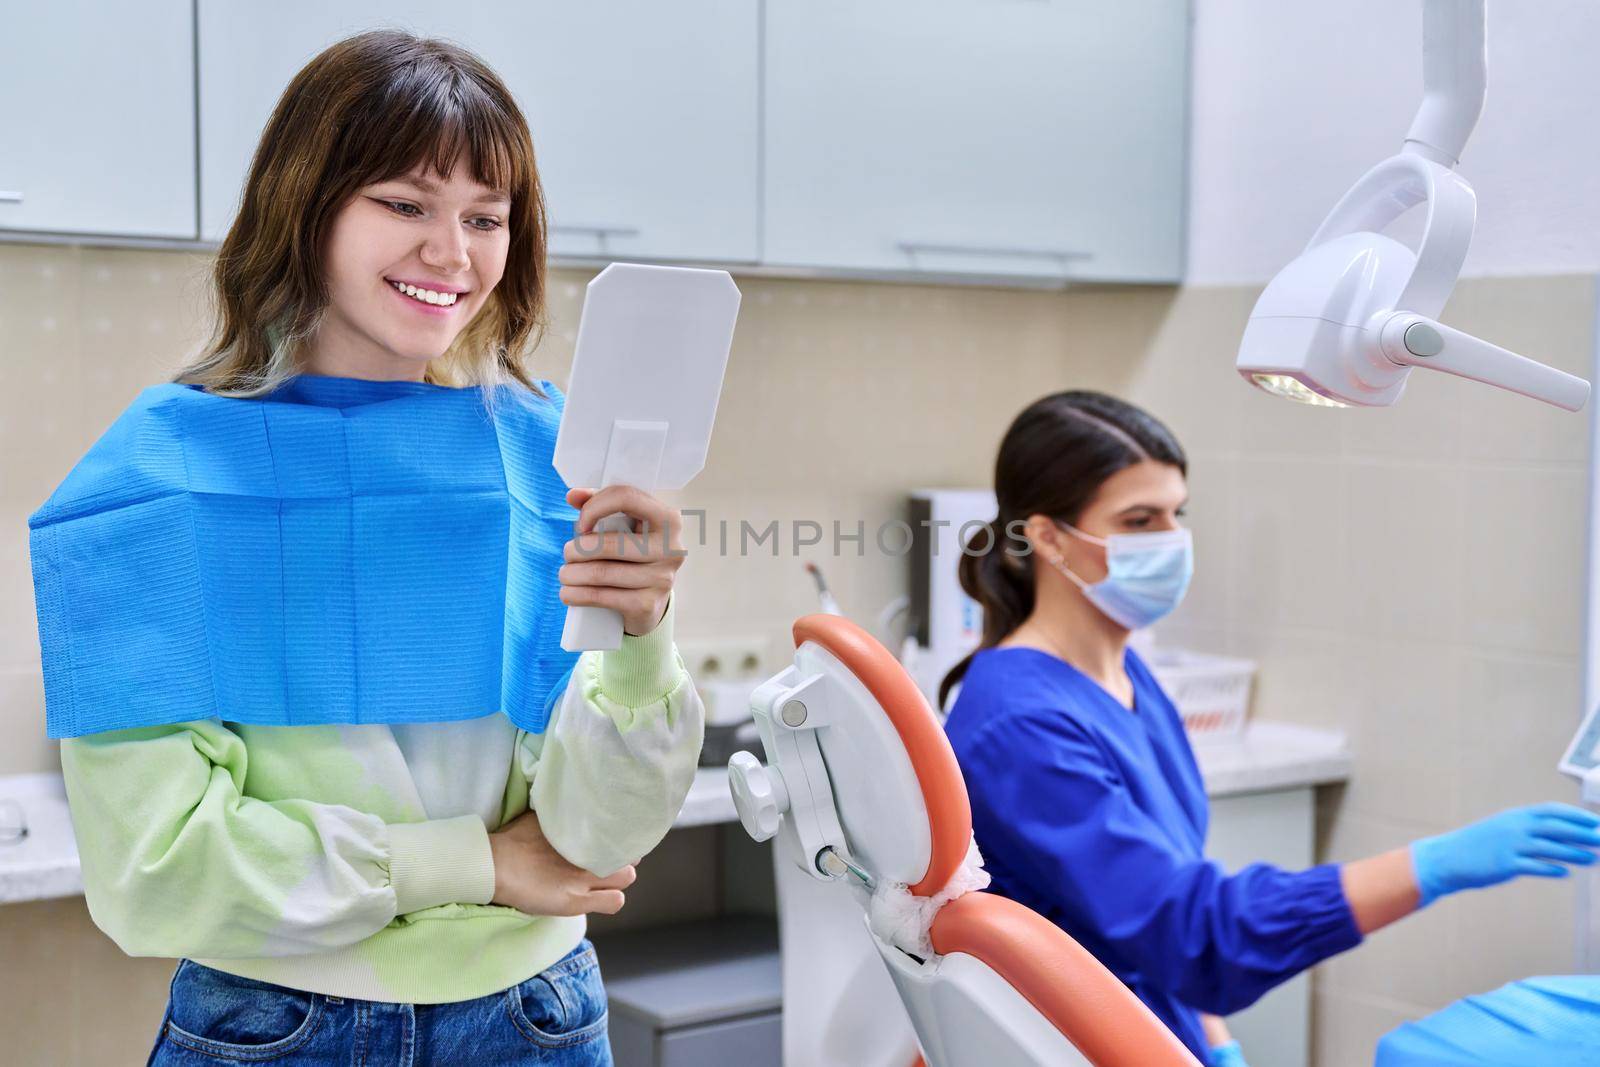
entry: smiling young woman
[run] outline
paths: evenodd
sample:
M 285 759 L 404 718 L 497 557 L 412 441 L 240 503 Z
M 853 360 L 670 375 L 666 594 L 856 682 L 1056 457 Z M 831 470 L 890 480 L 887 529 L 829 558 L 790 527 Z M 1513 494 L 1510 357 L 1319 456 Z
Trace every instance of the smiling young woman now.
M 519 358 L 535 344 L 545 323 L 547 219 L 531 138 L 519 108 L 497 76 L 472 53 L 443 41 L 399 41 L 403 35 L 376 33 L 339 41 L 294 77 L 269 120 L 252 162 L 238 214 L 216 258 L 217 325 L 204 353 L 178 377 L 220 395 L 255 396 L 270 392 L 299 370 L 295 351 L 311 344 L 303 369 L 451 385 L 511 379 L 537 392 Z M 416 301 L 396 288 L 395 282 L 456 296 L 448 307 Z
M 172 381 L 144 390 L 30 521 L 50 736 L 58 737 L 89 907 L 96 923 L 129 954 L 181 958 L 151 1062 L 347 1062 L 372 1055 L 386 1062 L 602 1067 L 610 1063 L 605 992 L 583 917 L 620 910 L 637 862 L 665 836 L 693 781 L 703 730 L 703 708 L 672 641 L 674 575 L 684 560 L 679 512 L 635 487 L 565 487 L 551 462 L 563 397 L 527 368 L 545 313 L 545 215 L 529 129 L 505 86 L 478 58 L 451 44 L 383 30 L 336 43 L 293 78 L 262 135 L 237 217 L 215 261 L 216 329 L 202 353 Z M 620 649 L 574 655 L 559 648 L 564 605 L 613 607 L 625 621 Z M 643 536 L 593 533 L 599 518 L 621 511 L 643 524 Z

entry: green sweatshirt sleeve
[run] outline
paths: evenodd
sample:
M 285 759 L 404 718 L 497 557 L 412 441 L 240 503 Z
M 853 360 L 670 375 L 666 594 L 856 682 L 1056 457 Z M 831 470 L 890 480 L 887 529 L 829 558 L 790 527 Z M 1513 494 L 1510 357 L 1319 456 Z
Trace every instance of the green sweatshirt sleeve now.
M 249 763 L 245 744 L 238 735 L 214 719 L 88 735 L 62 741 L 61 755 L 88 906 L 95 923 L 130 955 L 224 959 L 307 954 L 362 941 L 401 914 L 445 903 L 488 903 L 493 893 L 493 868 L 486 828 L 477 816 L 393 824 L 350 807 L 299 800 L 264 800 L 242 795 Z
M 519 737 L 519 760 L 530 785 L 530 803 L 549 842 L 570 862 L 603 877 L 644 857 L 670 829 L 694 779 L 704 735 L 703 706 L 673 642 L 675 597 L 658 626 L 645 636 L 624 636 L 618 651 L 584 653 L 543 734 Z

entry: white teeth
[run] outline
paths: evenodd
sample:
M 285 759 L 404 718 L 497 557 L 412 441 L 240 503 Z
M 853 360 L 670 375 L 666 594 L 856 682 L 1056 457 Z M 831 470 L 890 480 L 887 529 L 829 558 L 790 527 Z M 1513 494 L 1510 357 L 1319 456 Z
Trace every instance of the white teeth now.
M 432 305 L 449 307 L 455 303 L 459 294 L 453 293 L 444 293 L 420 288 L 410 284 L 398 282 L 390 283 L 399 291 L 415 299 Z

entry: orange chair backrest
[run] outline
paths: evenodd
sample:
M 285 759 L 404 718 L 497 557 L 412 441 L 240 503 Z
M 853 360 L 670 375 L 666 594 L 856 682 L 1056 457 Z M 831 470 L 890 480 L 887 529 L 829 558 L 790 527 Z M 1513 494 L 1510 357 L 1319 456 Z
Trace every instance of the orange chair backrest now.
M 930 930 L 934 947 L 941 956 L 957 952 L 972 955 L 1000 975 L 1097 1067 L 1200 1067 L 1188 1050 L 1126 986 L 1063 930 L 1019 903 L 987 893 L 970 893 L 941 907 Z M 929 820 L 931 855 L 925 876 L 909 890 L 919 896 L 932 896 L 945 886 L 964 859 L 972 833 L 970 803 L 960 769 L 940 723 L 912 679 L 890 653 L 866 631 L 839 615 L 817 614 L 802 617 L 792 626 L 796 648 L 810 640 L 830 652 L 863 683 L 895 727 L 919 782 Z
M 874 697 L 898 732 L 921 788 L 932 838 L 929 864 L 922 880 L 909 888 L 914 895 L 932 896 L 947 884 L 966 856 L 972 832 L 970 803 L 956 758 L 938 721 L 916 685 L 896 659 L 871 635 L 841 615 L 817 614 L 800 617 L 792 627 L 796 648 L 809 640 L 828 650 L 858 678 Z

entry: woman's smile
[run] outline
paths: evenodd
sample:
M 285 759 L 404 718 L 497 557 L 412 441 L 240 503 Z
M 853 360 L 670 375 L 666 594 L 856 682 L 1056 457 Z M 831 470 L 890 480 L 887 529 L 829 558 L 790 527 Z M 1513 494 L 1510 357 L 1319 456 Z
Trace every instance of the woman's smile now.
M 451 315 L 459 305 L 460 298 L 466 295 L 467 291 L 444 288 L 430 288 L 399 280 L 385 278 L 386 285 L 401 300 L 419 312 L 442 317 Z

